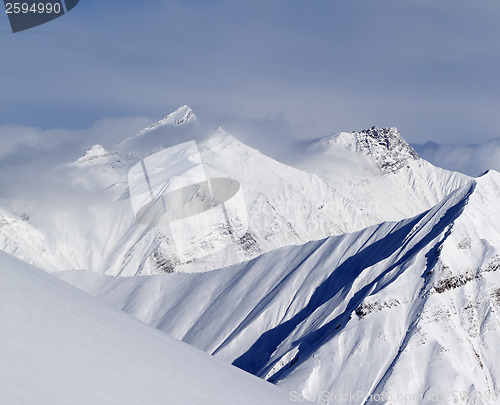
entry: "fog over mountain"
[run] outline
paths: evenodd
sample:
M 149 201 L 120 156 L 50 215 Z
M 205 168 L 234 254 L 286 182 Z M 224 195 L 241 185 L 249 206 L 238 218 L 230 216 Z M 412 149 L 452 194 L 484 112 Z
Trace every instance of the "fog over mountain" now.
M 348 403 L 429 404 L 453 401 L 466 404 L 483 404 L 499 402 L 497 347 L 499 339 L 500 251 L 499 215 L 500 174 L 493 169 L 478 177 L 440 168 L 423 159 L 395 127 L 376 127 L 301 140 L 284 147 L 289 158 L 280 161 L 245 143 L 225 129 L 205 127 L 191 108 L 185 105 L 161 119 L 110 137 L 106 145 L 77 141 L 65 160 L 48 158 L 38 178 L 29 161 L 16 164 L 33 178 L 33 187 L 13 188 L 0 199 L 0 238 L 2 277 L 9 292 L 2 302 L 1 322 L 8 327 L 0 335 L 8 344 L 0 353 L 9 383 L 0 396 L 25 405 L 37 397 L 43 404 L 56 403 L 64 392 L 73 397 L 80 388 L 78 375 L 92 374 L 98 388 L 93 403 L 136 403 L 150 397 L 163 402 L 165 389 L 150 383 L 164 373 L 163 384 L 173 394 L 164 403 L 280 403 L 307 400 L 321 404 Z M 23 149 L 15 143 L 4 151 L 6 166 Z M 74 367 L 73 378 L 63 383 L 58 370 Z M 143 372 L 132 385 L 122 383 L 130 379 L 136 363 Z M 211 358 L 171 338 L 179 339 L 215 357 Z M 117 350 L 106 347 L 106 341 L 120 342 Z M 66 281 L 91 295 L 87 296 L 57 279 Z M 124 365 L 124 358 L 133 352 L 133 361 Z M 236 367 L 267 381 L 257 381 Z M 80 339 L 65 338 L 66 329 Z M 219 384 L 228 384 L 231 389 L 221 392 Z M 16 185 L 5 176 L 2 181 Z
M 497 116 L 500 109 L 500 1 L 453 0 L 251 0 L 140 0 L 32 0 L 6 3 L 0 27 L 0 285 L 0 405 L 270 405 L 292 403 L 371 405 L 500 405 L 500 135 Z
M 489 169 L 500 170 L 500 138 L 495 138 L 483 143 L 475 144 L 438 144 L 433 142 L 429 142 L 421 145 L 414 144 L 413 146 L 423 158 L 436 165 L 447 169 L 461 172 L 473 176 L 477 176 Z

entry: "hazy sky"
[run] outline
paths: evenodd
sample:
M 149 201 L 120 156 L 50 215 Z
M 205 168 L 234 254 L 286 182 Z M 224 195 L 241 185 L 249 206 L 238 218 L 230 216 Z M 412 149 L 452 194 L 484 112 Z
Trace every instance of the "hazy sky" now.
M 201 120 L 218 125 L 263 128 L 296 137 L 316 137 L 343 130 L 358 130 L 371 126 L 398 126 L 408 142 L 471 143 L 498 137 L 500 42 L 500 2 L 496 0 L 254 0 L 250 1 L 228 0 L 80 0 L 80 4 L 68 14 L 40 27 L 12 35 L 5 13 L 0 19 L 1 74 L 0 79 L 0 125 L 14 124 L 47 130 L 58 128 L 77 130 L 91 128 L 97 121 L 111 117 L 143 117 L 158 119 L 182 104 L 190 104 Z

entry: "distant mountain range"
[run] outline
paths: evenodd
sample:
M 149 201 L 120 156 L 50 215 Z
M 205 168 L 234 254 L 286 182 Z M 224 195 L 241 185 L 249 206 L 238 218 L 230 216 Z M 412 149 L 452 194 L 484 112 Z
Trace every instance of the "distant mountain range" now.
M 0 248 L 28 262 L 48 271 L 83 269 L 107 274 L 129 276 L 179 271 L 198 272 L 238 263 L 284 246 L 297 245 L 335 235 L 356 231 L 380 222 L 398 220 L 412 216 L 432 207 L 453 190 L 469 181 L 468 176 L 440 169 L 419 158 L 395 128 L 383 129 L 372 128 L 366 131 L 338 134 L 311 142 L 302 152 L 301 170 L 280 163 L 245 145 L 220 128 L 212 133 L 203 133 L 191 108 L 184 106 L 136 135 L 117 144 L 115 150 L 109 152 L 99 145 L 94 146 L 75 162 L 58 167 L 54 173 L 67 185 L 66 193 L 81 195 L 77 204 L 55 199 L 45 206 L 23 201 L 4 201 L 0 203 L 0 214 L 4 224 L 0 231 Z M 235 179 L 241 186 L 244 200 L 239 210 L 248 213 L 248 231 L 226 249 L 210 256 L 201 256 L 198 245 L 192 245 L 192 259 L 178 264 L 173 251 L 173 242 L 167 227 L 159 225 L 149 226 L 137 222 L 131 207 L 128 180 L 129 169 L 146 156 L 190 140 L 197 142 L 205 172 L 210 177 Z
M 357 132 L 344 132 L 303 143 L 295 167 L 285 165 L 244 144 L 221 128 L 207 134 L 186 105 L 108 151 L 96 144 L 75 162 L 58 167 L 54 173 L 79 199 L 44 202 L 3 199 L 0 208 L 0 248 L 55 275 L 152 326 L 306 399 L 324 404 L 343 403 L 485 403 L 499 400 L 500 369 L 496 356 L 500 333 L 500 215 L 500 174 L 492 170 L 477 178 L 433 166 L 405 141 L 396 128 L 371 128 Z M 152 156 L 172 147 L 169 161 L 143 172 L 155 202 L 167 196 L 168 184 L 161 193 L 150 187 L 161 174 L 175 173 L 169 185 L 186 178 L 200 164 L 207 179 L 233 179 L 243 197 L 225 210 L 205 246 L 194 240 L 190 226 L 180 222 L 143 223 L 138 221 L 131 203 L 130 169 L 147 165 Z M 172 148 L 195 140 L 198 153 L 185 159 L 179 153 L 187 149 Z M 181 235 L 187 259 L 179 260 L 173 235 Z M 233 232 L 230 224 L 237 222 L 246 213 L 245 232 Z M 191 205 L 201 188 L 197 186 L 180 200 Z M 207 211 L 219 204 L 209 198 Z M 207 226 L 206 218 L 198 223 Z

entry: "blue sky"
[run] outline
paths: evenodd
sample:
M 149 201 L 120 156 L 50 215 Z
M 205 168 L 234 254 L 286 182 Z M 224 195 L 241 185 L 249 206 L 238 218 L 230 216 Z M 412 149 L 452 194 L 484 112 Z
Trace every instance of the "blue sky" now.
M 316 137 L 343 130 L 358 130 L 371 126 L 397 126 L 409 142 L 467 143 L 480 142 L 497 137 L 500 85 L 498 70 L 500 63 L 500 2 L 491 0 L 470 1 L 456 0 L 267 0 L 241 1 L 237 0 L 183 1 L 80 0 L 80 4 L 67 15 L 32 30 L 10 34 L 6 14 L 0 18 L 1 73 L 0 78 L 0 125 L 16 124 L 45 130 L 59 128 L 75 130 L 91 128 L 97 121 L 111 117 L 142 117 L 158 119 L 182 104 L 190 105 L 204 122 L 236 128 L 267 128 L 277 136 Z

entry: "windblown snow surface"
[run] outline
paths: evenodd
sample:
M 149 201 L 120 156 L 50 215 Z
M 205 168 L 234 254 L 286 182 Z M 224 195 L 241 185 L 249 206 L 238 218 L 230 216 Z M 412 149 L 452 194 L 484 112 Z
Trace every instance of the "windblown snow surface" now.
M 103 303 L 62 281 L 5 253 L 0 251 L 0 283 L 3 289 L 0 298 L 0 403 L 8 405 L 57 405 L 80 404 L 105 405 L 184 404 L 188 405 L 279 404 L 291 403 L 288 393 L 156 330 Z
M 108 150 L 97 144 L 78 160 L 53 170 L 64 190 L 54 199 L 0 201 L 0 248 L 70 283 L 155 328 L 283 388 L 292 402 L 367 404 L 483 404 L 500 403 L 498 349 L 500 334 L 500 216 L 500 173 L 491 171 L 476 179 L 438 168 L 421 159 L 394 128 L 372 128 L 357 132 L 344 132 L 302 143 L 294 168 L 276 161 L 247 146 L 223 130 L 206 131 L 186 106 Z M 173 242 L 164 226 L 137 222 L 131 204 L 126 173 L 149 154 L 195 139 L 207 177 L 229 178 L 239 182 L 244 199 L 236 211 L 248 213 L 248 231 L 230 246 L 214 254 L 195 244 L 186 250 L 191 259 L 180 263 L 172 252 Z M 152 353 L 152 331 L 134 334 L 134 342 L 120 326 L 96 315 L 96 321 L 111 325 L 105 341 L 134 348 L 127 352 L 136 362 L 145 357 L 144 387 L 157 381 L 155 358 L 163 359 L 163 351 Z M 38 374 L 29 374 L 27 366 L 55 352 L 56 346 L 35 332 L 36 342 L 4 350 L 10 370 L 21 370 L 36 381 Z M 128 370 L 117 352 L 109 349 L 110 356 L 93 363 L 95 373 L 110 381 L 110 392 L 122 381 L 128 382 Z M 21 315 L 30 313 L 19 297 L 10 295 L 5 305 L 23 310 L 9 323 L 28 332 L 37 325 Z M 17 264 L 4 276 L 17 292 L 34 288 L 27 280 L 13 280 Z M 57 333 L 55 341 L 76 326 L 67 321 L 43 333 Z M 54 320 L 51 308 L 41 306 L 33 318 Z M 91 367 L 82 360 L 82 371 L 77 367 L 71 370 L 79 379 Z M 82 328 L 95 330 L 89 315 L 82 314 Z M 79 343 L 97 340 L 87 329 Z M 38 310 L 38 303 L 26 292 L 25 300 Z M 70 308 L 61 303 L 57 308 L 69 317 Z M 72 334 L 63 344 L 74 350 Z M 263 398 L 252 403 L 280 403 Z M 178 403 L 197 403 L 180 397 Z
M 165 332 L 297 394 L 320 403 L 405 403 L 420 404 L 443 403 L 498 403 L 500 370 L 497 354 L 500 349 L 500 240 L 498 202 L 500 187 L 500 173 L 490 172 L 457 190 L 429 211 L 401 222 L 386 222 L 357 232 L 270 252 L 246 263 L 202 274 L 166 274 L 147 277 L 119 278 L 84 272 L 64 272 L 61 277 Z

